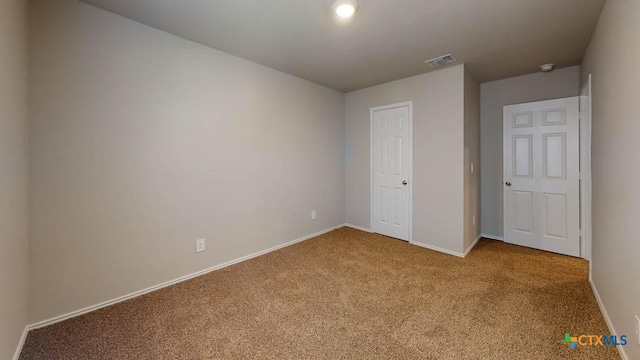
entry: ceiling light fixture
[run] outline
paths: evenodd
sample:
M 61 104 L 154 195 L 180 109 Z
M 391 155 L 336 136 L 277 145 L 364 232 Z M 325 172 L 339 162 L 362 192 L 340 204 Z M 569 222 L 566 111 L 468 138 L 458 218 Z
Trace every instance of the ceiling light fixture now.
M 341 18 L 349 18 L 353 16 L 357 11 L 359 7 L 357 1 L 353 0 L 338 0 L 334 2 L 332 7 L 335 13 Z
M 543 72 L 552 72 L 550 71 L 554 70 L 555 64 L 551 63 L 549 63 L 540 66 L 540 70 Z

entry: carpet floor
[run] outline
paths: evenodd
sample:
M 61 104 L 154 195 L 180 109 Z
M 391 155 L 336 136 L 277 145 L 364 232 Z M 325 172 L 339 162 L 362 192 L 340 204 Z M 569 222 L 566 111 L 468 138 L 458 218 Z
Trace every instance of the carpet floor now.
M 609 334 L 587 279 L 589 265 L 583 260 L 482 239 L 465 259 L 417 247 L 401 241 L 348 228 L 342 228 L 321 236 L 136 298 L 43 328 L 30 331 L 19 359 L 406 359 L 621 359 L 613 346 L 578 346 L 572 350 L 561 342 L 565 334 Z

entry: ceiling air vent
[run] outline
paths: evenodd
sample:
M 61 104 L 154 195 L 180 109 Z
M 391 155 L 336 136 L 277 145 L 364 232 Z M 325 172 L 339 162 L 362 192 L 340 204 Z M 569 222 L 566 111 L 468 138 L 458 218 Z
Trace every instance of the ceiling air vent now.
M 455 62 L 457 60 L 450 54 L 446 54 L 448 55 L 441 56 L 424 62 L 430 65 L 432 67 L 437 67 Z

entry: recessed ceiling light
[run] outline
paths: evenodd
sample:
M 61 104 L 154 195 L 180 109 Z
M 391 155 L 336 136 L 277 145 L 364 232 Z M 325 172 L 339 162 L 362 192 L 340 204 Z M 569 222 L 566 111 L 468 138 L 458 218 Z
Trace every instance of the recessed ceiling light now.
M 552 72 L 550 71 L 554 70 L 555 64 L 551 63 L 547 64 L 545 64 L 540 66 L 540 70 L 543 72 Z
M 341 18 L 349 18 L 353 16 L 358 9 L 358 3 L 354 0 L 338 0 L 334 2 L 333 7 L 334 12 Z

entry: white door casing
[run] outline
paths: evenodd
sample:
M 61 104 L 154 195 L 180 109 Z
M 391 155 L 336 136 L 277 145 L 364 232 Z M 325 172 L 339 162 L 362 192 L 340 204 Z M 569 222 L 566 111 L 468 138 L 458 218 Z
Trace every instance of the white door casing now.
M 371 134 L 371 220 L 373 232 L 407 241 L 411 241 L 412 196 L 412 102 L 406 102 L 386 106 L 370 108 Z
M 581 209 L 581 256 L 587 260 L 591 261 L 591 247 L 592 227 L 591 222 L 592 218 L 591 211 L 591 200 L 592 196 L 591 179 L 591 113 L 592 109 L 591 90 L 591 74 L 588 75 L 587 81 L 583 86 L 580 92 L 580 157 L 581 177 L 580 181 L 581 185 L 581 199 L 580 203 Z
M 503 119 L 504 129 L 503 145 L 504 159 L 504 236 L 505 242 L 573 256 L 580 256 L 579 151 L 579 126 L 578 97 L 544 101 L 505 106 Z

